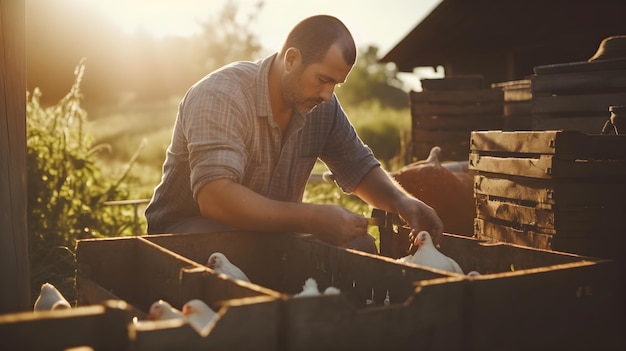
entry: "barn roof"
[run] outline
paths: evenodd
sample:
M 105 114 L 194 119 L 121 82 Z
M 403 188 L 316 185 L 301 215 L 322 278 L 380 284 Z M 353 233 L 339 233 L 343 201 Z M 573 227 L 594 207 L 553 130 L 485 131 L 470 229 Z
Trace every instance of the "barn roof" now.
M 536 58 L 536 62 L 555 63 L 585 60 L 593 55 L 601 41 L 608 36 L 626 34 L 626 1 L 622 0 L 444 0 L 404 38 L 382 58 L 380 62 L 395 62 L 400 71 L 410 72 L 416 67 L 434 67 L 445 64 L 453 57 L 471 56 L 478 53 L 501 52 L 509 52 L 518 53 L 529 49 L 535 57 L 545 52 L 550 57 Z M 561 55 L 553 50 L 541 50 L 559 42 L 569 43 L 570 50 L 565 50 Z

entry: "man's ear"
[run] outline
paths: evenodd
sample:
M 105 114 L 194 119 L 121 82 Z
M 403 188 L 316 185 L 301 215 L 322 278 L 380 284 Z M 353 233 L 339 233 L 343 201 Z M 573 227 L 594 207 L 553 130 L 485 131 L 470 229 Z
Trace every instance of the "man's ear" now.
M 284 57 L 284 61 L 285 69 L 288 72 L 296 68 L 301 64 L 302 60 L 301 53 L 299 49 L 292 47 L 291 47 L 286 50 Z

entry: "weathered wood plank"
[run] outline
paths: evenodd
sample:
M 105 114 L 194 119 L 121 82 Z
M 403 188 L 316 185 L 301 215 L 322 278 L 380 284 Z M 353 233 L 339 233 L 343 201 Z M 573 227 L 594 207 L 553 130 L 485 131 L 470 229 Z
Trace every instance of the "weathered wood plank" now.
M 477 208 L 477 217 L 483 219 L 509 222 L 518 225 L 537 228 L 541 233 L 601 233 L 626 231 L 626 224 L 621 217 L 619 207 L 582 205 L 578 206 L 564 206 L 556 205 L 551 208 L 544 208 L 522 205 L 504 200 L 490 200 L 486 195 L 476 194 Z
M 576 116 L 570 115 L 566 116 L 533 114 L 531 118 L 532 130 L 560 130 L 575 131 L 592 134 L 600 134 L 601 130 L 605 123 L 609 118 L 607 113 L 599 113 L 592 115 L 586 113 L 582 116 Z
M 230 300 L 218 311 L 218 316 L 207 337 L 200 336 L 189 324 L 147 323 L 130 326 L 130 331 L 133 336 L 133 350 L 188 350 L 230 349 L 235 350 L 277 350 L 284 349 L 283 338 L 284 334 L 279 319 L 281 304 L 276 299 L 261 296 Z M 245 337 L 236 331 L 245 331 Z
M 2 231 L 0 238 L 0 280 L 5 288 L 0 289 L 0 314 L 31 309 L 32 305 L 30 298 L 29 255 L 27 228 L 26 122 L 25 33 L 25 1 L 0 1 L 0 174 L 0 227 Z
M 569 95 L 543 95 L 535 92 L 531 101 L 531 109 L 533 114 L 558 114 L 562 115 L 568 113 L 579 114 L 591 112 L 606 112 L 607 119 L 609 115 L 608 107 L 612 105 L 622 105 L 626 104 L 626 92 L 615 92 L 617 93 L 593 94 Z
M 501 129 L 503 122 L 501 116 L 497 115 L 493 116 L 477 115 L 412 115 L 412 125 L 414 129 L 442 130 L 461 129 L 469 131 L 474 130 L 482 130 Z
M 410 92 L 410 103 L 421 104 L 475 104 L 500 104 L 505 100 L 503 99 L 504 93 L 500 89 L 469 89 L 467 90 L 444 90 L 434 91 Z
M 524 102 L 528 101 L 532 98 L 531 85 L 531 79 L 523 79 L 525 80 L 509 81 L 500 83 L 496 83 L 492 84 L 492 88 L 500 88 L 503 92 L 504 102 Z
M 565 206 L 605 206 L 622 208 L 626 206 L 626 184 L 621 182 L 574 180 L 560 182 L 536 180 L 519 177 L 507 177 L 500 175 L 493 175 L 479 174 L 474 176 L 474 188 L 475 194 L 498 198 L 509 199 L 510 202 L 529 202 L 539 208 L 552 209 L 554 205 Z
M 562 159 L 626 159 L 626 135 L 610 135 L 588 134 L 576 131 L 550 130 L 543 131 L 520 131 L 516 132 L 494 131 L 472 131 L 470 147 L 472 151 L 481 154 L 498 154 L 512 156 L 516 153 L 523 154 L 534 154 L 557 155 Z
M 619 272 L 614 265 L 592 264 L 582 266 L 571 264 L 556 265 L 545 269 L 537 269 L 535 274 L 523 274 L 515 267 L 515 272 L 472 280 L 469 284 L 471 293 L 467 295 L 467 305 L 472 309 L 470 325 L 475 327 L 476 333 L 472 333 L 469 340 L 473 350 L 533 349 L 537 348 L 558 350 L 563 349 L 616 349 L 623 344 L 623 305 L 617 278 Z M 518 337 L 525 333 L 533 334 L 535 338 Z M 612 308 L 608 301 L 618 304 Z
M 482 115 L 494 115 L 501 116 L 503 113 L 503 104 L 457 104 L 439 104 L 417 103 L 411 103 L 411 114 L 415 116 L 422 115 Z
M 58 311 L 45 311 L 36 313 L 28 312 L 0 315 L 0 333 L 4 345 L 10 345 L 9 349 L 22 350 L 63 350 L 80 346 L 88 346 L 95 350 L 130 350 L 130 344 L 127 327 L 131 320 L 132 316 L 127 304 L 122 301 L 108 301 L 101 305 L 87 306 Z
M 572 91 L 579 94 L 585 91 L 595 93 L 603 91 L 618 90 L 626 91 L 626 70 L 623 69 L 619 70 L 613 70 L 578 72 L 544 75 L 535 75 L 531 76 L 531 88 L 533 93 L 545 92 L 558 94 Z
M 520 229 L 494 223 L 487 220 L 476 218 L 475 221 L 475 234 L 477 238 L 484 240 L 493 240 L 540 249 L 551 250 L 553 246 L 551 246 L 554 235 L 550 234 L 537 233 L 527 229 Z
M 461 90 L 465 90 L 484 89 L 484 77 L 481 75 L 459 75 L 457 76 L 452 76 L 436 79 L 422 79 L 420 80 L 423 91 L 437 90 L 435 91 Z
M 542 179 L 552 179 L 578 177 L 580 178 L 607 177 L 622 177 L 626 176 L 626 160 L 565 160 L 552 155 L 540 155 L 537 157 L 504 157 L 484 156 L 474 153 L 470 153 L 469 158 L 469 169 L 474 171 L 504 174 Z
M 594 235 L 575 233 L 577 235 L 546 234 L 524 228 L 520 229 L 478 218 L 475 218 L 475 235 L 478 239 L 485 240 L 493 240 L 540 249 L 572 253 L 594 257 L 609 259 L 614 259 L 623 257 L 623 248 L 626 243 L 626 236 L 621 232 L 603 233 L 607 235 Z

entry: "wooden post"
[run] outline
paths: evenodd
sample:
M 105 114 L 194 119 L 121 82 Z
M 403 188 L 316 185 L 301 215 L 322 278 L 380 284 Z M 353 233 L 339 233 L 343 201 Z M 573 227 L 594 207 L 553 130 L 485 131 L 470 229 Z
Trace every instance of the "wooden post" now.
M 7 313 L 31 309 L 27 224 L 27 182 L 26 159 L 26 89 L 25 66 L 25 2 L 20 0 L 0 0 L 0 313 Z

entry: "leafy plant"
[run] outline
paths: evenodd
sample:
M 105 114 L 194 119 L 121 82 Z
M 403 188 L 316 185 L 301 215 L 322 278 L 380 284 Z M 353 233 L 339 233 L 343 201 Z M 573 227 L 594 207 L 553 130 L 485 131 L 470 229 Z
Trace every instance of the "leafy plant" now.
M 85 67 L 81 62 L 75 71 L 76 79 L 68 94 L 54 106 L 44 108 L 40 103 L 41 92 L 37 89 L 28 95 L 27 108 L 28 224 L 32 294 L 36 296 L 42 283 L 47 281 L 53 283 L 69 298 L 73 298 L 74 252 L 76 241 L 80 239 L 120 235 L 125 228 L 133 226 L 131 218 L 117 216 L 104 205 L 105 201 L 126 198 L 128 192 L 124 183 L 127 172 L 117 179 L 105 176 L 95 162 L 95 154 L 109 147 L 104 144 L 94 146 L 92 137 L 83 131 L 87 113 L 80 106 L 81 98 L 80 85 Z

